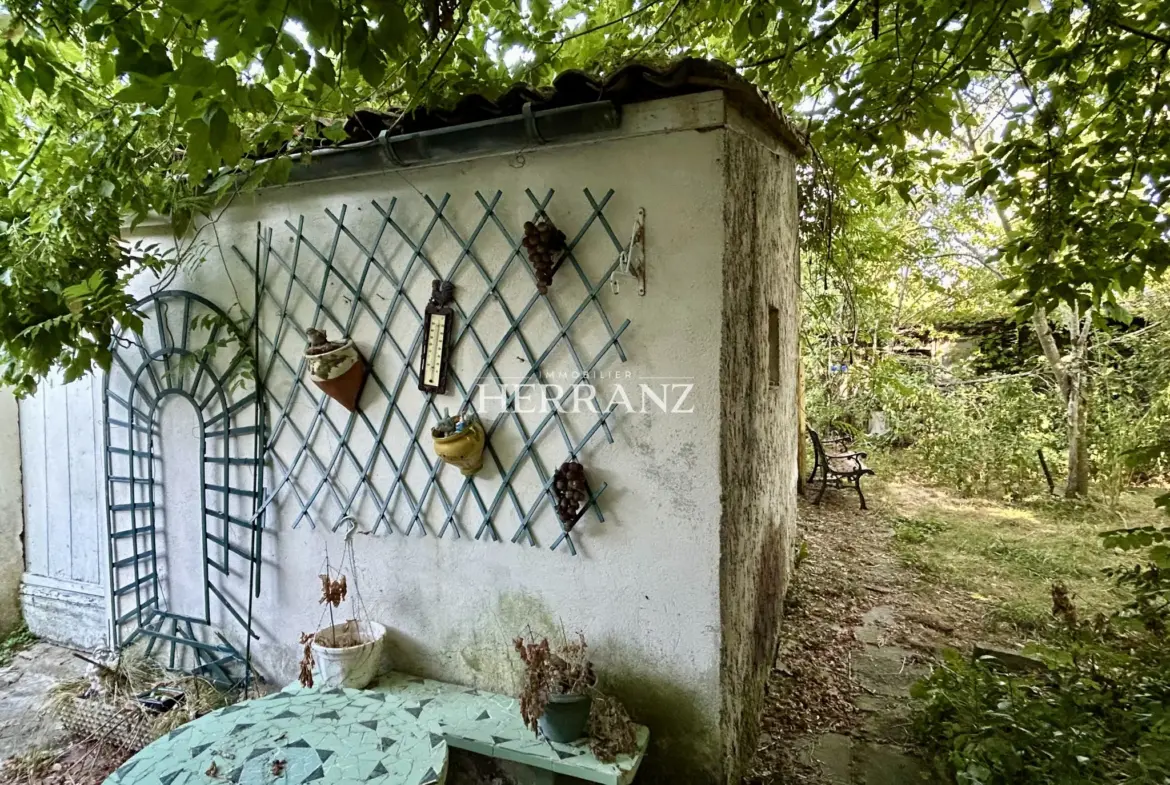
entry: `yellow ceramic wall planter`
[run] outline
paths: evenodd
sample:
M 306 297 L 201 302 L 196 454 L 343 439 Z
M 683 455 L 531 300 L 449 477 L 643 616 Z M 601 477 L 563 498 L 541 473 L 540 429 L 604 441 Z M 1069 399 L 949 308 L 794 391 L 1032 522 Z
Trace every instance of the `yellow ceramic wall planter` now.
M 481 422 L 477 418 L 471 420 L 470 424 L 461 431 L 447 436 L 433 436 L 435 454 L 445 462 L 459 468 L 465 477 L 473 476 L 482 468 L 485 433 Z

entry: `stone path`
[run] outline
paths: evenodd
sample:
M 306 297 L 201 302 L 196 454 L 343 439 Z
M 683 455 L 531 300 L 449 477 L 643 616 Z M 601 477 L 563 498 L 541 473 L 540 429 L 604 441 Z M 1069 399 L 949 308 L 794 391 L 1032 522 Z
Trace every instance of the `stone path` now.
M 898 513 L 876 481 L 870 511 L 860 511 L 853 494 L 828 494 L 822 506 L 801 502 L 802 560 L 787 598 L 779 656 L 769 682 L 760 745 L 744 785 L 913 785 L 938 782 L 929 765 L 915 754 L 911 736 L 911 686 L 928 672 L 939 651 L 945 647 L 969 650 L 971 635 L 979 634 L 981 611 L 970 597 L 928 582 L 902 562 L 895 546 L 893 521 Z
M 861 722 L 848 734 L 832 732 L 816 735 L 805 740 L 804 763 L 819 772 L 825 785 L 903 785 L 932 782 L 927 766 L 909 750 L 910 736 L 909 691 L 914 682 L 929 672 L 920 652 L 891 643 L 887 637 L 896 625 L 898 611 L 892 605 L 878 605 L 865 612 L 859 624 L 852 629 L 854 637 L 865 646 L 852 657 L 853 676 L 860 690 L 855 700 Z
M 38 748 L 54 746 L 65 741 L 66 733 L 47 706 L 52 686 L 60 681 L 77 679 L 85 676 L 86 664 L 73 656 L 70 650 L 39 641 L 29 648 L 18 652 L 9 666 L 0 669 L 0 760 Z

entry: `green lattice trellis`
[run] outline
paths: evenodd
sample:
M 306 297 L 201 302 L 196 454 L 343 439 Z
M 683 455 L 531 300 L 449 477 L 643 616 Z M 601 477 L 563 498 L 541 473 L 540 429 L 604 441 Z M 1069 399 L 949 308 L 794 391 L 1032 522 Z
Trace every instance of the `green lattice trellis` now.
M 333 524 L 364 500 L 373 505 L 373 530 L 427 535 L 428 502 L 437 501 L 442 510 L 435 535 L 461 537 L 460 526 L 475 525 L 475 540 L 500 541 L 498 527 L 509 509 L 516 526 L 509 540 L 537 545 L 532 523 L 553 505 L 553 467 L 580 454 L 598 433 L 613 442 L 609 422 L 616 409 L 589 398 L 591 415 L 584 424 L 555 407 L 531 424 L 517 411 L 515 391 L 506 396 L 502 413 L 487 422 L 487 453 L 493 477 L 460 478 L 454 490 L 443 479 L 455 471 L 429 454 L 428 427 L 441 416 L 434 397 L 427 395 L 412 412 L 405 395 L 416 388 L 425 296 L 431 279 L 451 280 L 463 271 L 481 282 L 480 293 L 456 302 L 457 323 L 451 347 L 472 346 L 473 367 L 450 368 L 459 409 L 475 410 L 473 392 L 484 381 L 503 386 L 502 355 L 518 349 L 527 368 L 517 383 L 543 382 L 545 362 L 557 352 L 569 357 L 577 377 L 585 377 L 614 357 L 626 360 L 620 340 L 630 321 L 613 326 L 598 296 L 624 250 L 603 213 L 614 191 L 597 200 L 587 188 L 583 193 L 590 212 L 569 242 L 556 285 L 560 305 L 539 293 L 520 244 L 520 226 L 510 230 L 498 209 L 504 194 L 474 194 L 482 214 L 469 232 L 461 233 L 447 212 L 451 197 L 420 197 L 430 215 L 417 239 L 396 215 L 399 201 L 372 205 L 380 219 L 373 235 L 364 239 L 346 222 L 347 208 L 323 211 L 333 229 L 320 248 L 306 234 L 304 216 L 287 223 L 292 252 L 277 250 L 273 229 L 258 228 L 253 259 L 232 248 L 254 277 L 257 307 L 246 330 L 236 327 L 219 307 L 204 297 L 179 290 L 150 296 L 138 304 L 147 321 L 141 334 L 118 336 L 104 392 L 109 545 L 115 646 L 145 638 L 148 652 L 162 651 L 173 669 L 190 652 L 190 670 L 226 683 L 246 682 L 251 641 L 258 637 L 252 625 L 252 600 L 261 590 L 260 540 L 266 509 L 292 499 L 294 527 L 305 521 Z M 168 607 L 161 580 L 159 537 L 160 405 L 171 395 L 191 402 L 199 419 L 203 612 L 183 615 Z M 377 326 L 375 339 L 362 347 L 371 369 L 361 410 L 351 414 L 306 382 L 302 350 L 306 329 L 319 326 L 348 336 L 363 317 Z M 592 280 L 576 256 L 588 232 L 599 230 L 612 253 L 601 276 Z M 460 249 L 445 264 L 427 249 L 433 233 L 440 233 Z M 507 249 L 495 266 L 482 256 L 477 244 L 488 231 Z M 600 340 L 584 344 L 573 332 L 587 317 L 602 327 Z M 405 251 L 398 267 L 378 249 L 386 236 L 397 237 Z M 528 283 L 523 301 L 510 306 L 501 290 L 517 277 Z M 554 191 L 540 199 L 526 190 L 533 220 L 547 216 Z M 243 653 L 217 628 L 223 619 L 238 624 L 245 643 Z M 549 548 L 579 553 L 572 534 L 561 528 Z M 343 243 L 359 253 L 359 268 L 348 269 L 336 258 Z M 601 482 L 588 500 L 594 519 L 604 521 L 599 499 L 608 486 Z M 492 336 L 482 317 L 494 307 L 505 327 Z M 266 492 L 262 464 L 270 457 L 276 480 Z M 234 384 L 242 365 L 255 372 L 255 383 Z M 348 484 L 337 480 L 338 468 L 347 468 L 358 479 Z M 510 457 L 497 446 L 502 435 L 516 447 Z M 559 404 L 574 395 L 577 382 L 562 389 Z M 523 471 L 534 472 L 538 482 L 517 482 Z M 397 372 L 385 373 L 384 356 L 397 362 Z M 293 304 L 302 297 L 310 304 L 307 313 Z M 566 296 L 577 304 L 565 310 Z
M 508 507 L 517 522 L 510 541 L 537 544 L 531 524 L 552 500 L 552 468 L 579 454 L 598 432 L 612 442 L 609 422 L 616 408 L 591 400 L 592 420 L 584 426 L 555 407 L 532 426 L 516 410 L 515 394 L 509 395 L 504 411 L 488 423 L 487 459 L 497 481 L 470 478 L 449 489 L 441 477 L 452 470 L 430 454 L 428 427 L 442 416 L 432 395 L 411 411 L 404 396 L 416 387 L 425 301 L 412 292 L 428 291 L 430 279 L 451 280 L 464 273 L 478 280 L 483 290 L 469 302 L 456 298 L 457 325 L 451 346 L 471 345 L 479 359 L 477 369 L 453 367 L 450 376 L 461 409 L 475 410 L 474 392 L 482 382 L 504 385 L 501 356 L 518 347 L 529 370 L 519 383 L 542 381 L 542 365 L 555 352 L 566 352 L 578 374 L 587 375 L 612 356 L 626 360 L 620 339 L 630 321 L 613 326 L 598 296 L 624 249 L 603 213 L 614 191 L 598 199 L 586 188 L 587 218 L 570 240 L 556 284 L 559 292 L 574 291 L 580 303 L 564 317 L 552 299 L 538 294 L 520 242 L 520 227 L 510 230 L 498 211 L 503 194 L 474 194 L 482 215 L 465 235 L 447 214 L 450 193 L 438 201 L 420 195 L 430 216 L 416 238 L 396 215 L 400 200 L 371 204 L 380 220 L 364 237 L 346 222 L 349 207 L 324 211 L 332 231 L 311 240 L 304 215 L 286 223 L 292 250 L 279 250 L 272 228 L 259 227 L 252 259 L 233 246 L 234 254 L 260 282 L 260 379 L 266 389 L 287 386 L 287 393 L 273 401 L 272 424 L 265 447 L 278 472 L 261 508 L 290 497 L 296 509 L 293 521 L 332 524 L 366 497 L 373 503 L 373 530 L 397 531 L 392 514 L 398 509 L 402 534 L 427 534 L 427 504 L 434 499 L 442 508 L 437 535 L 461 537 L 460 526 L 474 521 L 475 539 L 500 540 L 497 527 Z M 307 383 L 302 350 L 307 328 L 325 329 L 332 335 L 351 335 L 361 318 L 376 325 L 376 339 L 362 348 L 372 367 L 360 411 L 350 414 Z M 589 231 L 602 231 L 613 251 L 603 275 L 592 280 L 577 259 L 577 249 Z M 604 327 L 604 337 L 596 346 L 580 347 L 572 332 L 585 314 Z M 515 308 L 501 294 L 501 287 L 518 275 L 531 282 L 531 295 Z M 492 265 L 476 248 L 487 231 L 508 248 L 505 258 Z M 460 248 L 445 264 L 427 250 L 436 232 Z M 542 199 L 525 190 L 534 219 L 547 215 L 555 192 L 550 189 Z M 490 307 L 507 325 L 500 335 L 487 337 L 480 319 Z M 515 478 L 530 469 L 538 479 L 538 491 L 526 499 Z M 510 459 L 501 453 L 492 438 L 505 433 L 522 447 Z M 578 553 L 571 533 L 560 530 L 549 548 Z M 389 236 L 405 249 L 398 260 L 390 259 L 379 248 Z M 588 503 L 595 519 L 604 520 L 598 499 L 607 487 L 599 483 Z M 526 330 L 539 314 L 553 327 L 533 337 Z M 357 252 L 360 262 L 347 268 L 338 261 L 339 253 Z M 347 486 L 337 478 L 342 468 L 357 478 Z M 385 356 L 398 368 L 388 376 L 381 366 Z M 370 293 L 387 284 L 387 290 L 378 304 Z M 363 435 L 368 449 L 353 446 L 355 435 Z M 548 434 L 559 436 L 560 447 L 547 444 Z M 573 395 L 573 384 L 564 389 L 563 400 Z M 405 450 L 395 453 L 396 442 L 405 442 Z

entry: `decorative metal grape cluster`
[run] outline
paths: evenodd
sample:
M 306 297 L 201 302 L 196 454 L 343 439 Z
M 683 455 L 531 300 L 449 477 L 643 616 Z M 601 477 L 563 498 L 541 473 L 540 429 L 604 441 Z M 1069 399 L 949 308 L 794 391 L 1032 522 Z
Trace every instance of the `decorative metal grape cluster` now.
M 560 466 L 554 474 L 554 496 L 556 500 L 556 512 L 566 531 L 571 531 L 588 502 L 590 496 L 583 465 L 571 458 Z
M 524 237 L 522 243 L 527 252 L 529 260 L 535 271 L 538 292 L 546 295 L 558 263 L 566 247 L 566 235 L 543 217 L 538 223 L 528 222 L 524 223 Z

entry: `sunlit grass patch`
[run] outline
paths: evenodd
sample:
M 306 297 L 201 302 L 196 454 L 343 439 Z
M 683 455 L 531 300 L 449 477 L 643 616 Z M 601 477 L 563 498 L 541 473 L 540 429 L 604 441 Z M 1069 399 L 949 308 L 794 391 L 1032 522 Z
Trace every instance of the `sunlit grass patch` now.
M 1133 558 L 1103 548 L 1099 535 L 1104 530 L 1149 523 L 1165 525 L 1164 516 L 1154 508 L 1155 490 L 1125 493 L 1116 509 L 1047 498 L 1017 505 L 980 499 L 954 497 L 944 491 L 908 483 L 892 482 L 882 484 L 883 507 L 887 510 L 899 555 L 920 573 L 925 583 L 959 588 L 988 606 L 987 620 L 994 624 L 1007 624 L 1027 632 L 1042 628 L 1049 616 L 1051 586 L 1055 581 L 1068 585 L 1084 615 L 1112 610 L 1123 597 L 1101 570 Z

